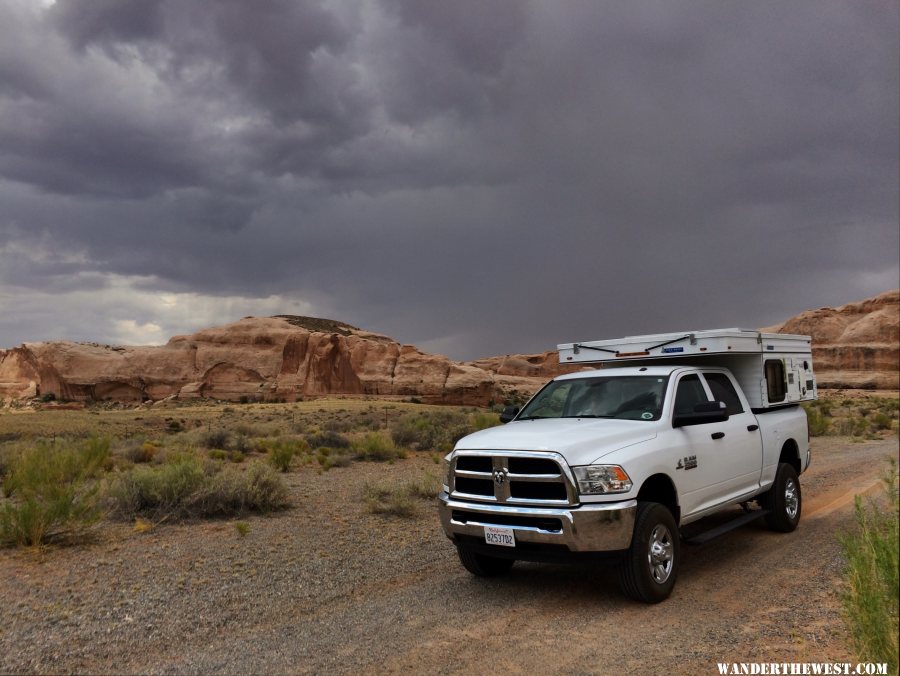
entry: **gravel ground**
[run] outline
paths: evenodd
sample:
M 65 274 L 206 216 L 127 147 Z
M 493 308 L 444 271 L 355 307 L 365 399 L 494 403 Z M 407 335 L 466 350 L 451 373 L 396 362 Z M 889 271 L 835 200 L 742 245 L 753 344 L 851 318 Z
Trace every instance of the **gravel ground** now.
M 475 580 L 463 570 L 442 533 L 432 504 L 423 501 L 415 518 L 369 515 L 360 497 L 366 483 L 396 481 L 438 471 L 431 458 L 411 458 L 391 465 L 359 464 L 321 474 L 308 468 L 288 475 L 295 507 L 276 516 L 247 518 L 249 533 L 242 537 L 230 520 L 159 526 L 142 534 L 125 525 L 104 524 L 93 543 L 78 547 L 0 551 L 0 672 L 259 673 L 314 673 L 379 672 L 478 673 L 492 671 L 559 673 L 717 673 L 716 661 L 852 662 L 836 593 L 842 563 L 835 533 L 852 525 L 852 495 L 875 488 L 886 456 L 897 456 L 897 439 L 856 443 L 845 439 L 817 438 L 811 470 L 802 476 L 805 515 L 795 534 L 774 534 L 756 523 L 699 547 L 685 547 L 682 571 L 673 596 L 663 604 L 648 607 L 627 601 L 617 590 L 614 571 L 603 568 L 519 563 L 505 579 Z

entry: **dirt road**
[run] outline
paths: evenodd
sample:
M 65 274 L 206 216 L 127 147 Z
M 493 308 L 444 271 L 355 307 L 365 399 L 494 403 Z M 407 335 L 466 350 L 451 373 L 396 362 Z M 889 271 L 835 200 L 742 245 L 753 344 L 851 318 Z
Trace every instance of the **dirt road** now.
M 359 498 L 365 485 L 438 470 L 431 460 L 416 458 L 389 465 L 358 464 L 320 474 L 306 470 L 289 475 L 296 507 L 278 516 L 249 518 L 250 532 L 243 538 L 230 521 L 162 526 L 142 535 L 125 526 L 106 526 L 95 544 L 35 552 L 0 551 L 0 597 L 3 609 L 0 631 L 0 672 L 279 672 L 334 673 L 373 671 L 379 673 L 717 673 L 716 661 L 853 662 L 840 617 L 837 590 L 842 563 L 835 534 L 852 526 L 853 494 L 875 490 L 887 456 L 897 456 L 897 439 L 858 443 L 836 438 L 816 438 L 812 468 L 801 477 L 805 502 L 800 527 L 793 534 L 775 534 L 756 523 L 699 547 L 685 547 L 683 565 L 673 597 L 658 606 L 637 605 L 619 594 L 613 570 L 518 563 L 508 578 L 477 580 L 463 570 L 440 530 L 433 506 L 423 502 L 417 519 L 369 515 Z

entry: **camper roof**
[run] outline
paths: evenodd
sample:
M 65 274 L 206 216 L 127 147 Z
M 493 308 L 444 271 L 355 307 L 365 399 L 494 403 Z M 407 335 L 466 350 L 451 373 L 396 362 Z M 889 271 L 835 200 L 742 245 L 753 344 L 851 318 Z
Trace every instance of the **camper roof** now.
M 699 356 L 773 353 L 811 355 L 811 337 L 802 335 L 770 333 L 738 328 L 717 329 L 631 336 L 615 339 L 562 344 L 558 345 L 560 363 L 600 363 L 634 359 L 661 358 L 676 358 L 686 356 Z

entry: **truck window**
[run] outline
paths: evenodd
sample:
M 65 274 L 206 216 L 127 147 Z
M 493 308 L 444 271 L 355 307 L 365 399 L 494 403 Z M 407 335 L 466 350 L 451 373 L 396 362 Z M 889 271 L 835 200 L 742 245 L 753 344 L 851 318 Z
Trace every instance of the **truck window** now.
M 700 403 L 704 403 L 708 401 L 706 394 L 699 378 L 696 374 L 690 374 L 682 378 L 679 382 L 677 388 L 674 406 L 674 413 L 677 414 L 693 412 L 696 405 Z
M 784 365 L 781 360 L 771 359 L 765 361 L 764 369 L 767 386 L 767 396 L 769 403 L 774 403 L 784 401 L 786 394 L 785 376 Z
M 668 378 L 652 376 L 617 376 L 591 377 L 553 381 L 539 391 L 520 413 L 518 419 L 575 417 L 598 418 L 613 418 L 646 421 L 659 419 Z
M 738 395 L 733 385 L 728 377 L 722 373 L 713 372 L 703 374 L 712 393 L 714 400 L 725 402 L 728 414 L 733 415 L 742 413 L 743 409 Z

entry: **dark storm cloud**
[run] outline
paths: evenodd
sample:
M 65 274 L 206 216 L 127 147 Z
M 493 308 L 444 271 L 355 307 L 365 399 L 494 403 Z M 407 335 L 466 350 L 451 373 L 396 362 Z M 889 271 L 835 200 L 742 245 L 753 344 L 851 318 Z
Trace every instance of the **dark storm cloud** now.
M 248 298 L 282 297 L 310 303 L 318 312 L 458 356 L 547 349 L 557 342 L 710 326 L 771 324 L 810 307 L 847 302 L 898 285 L 898 7 L 894 4 L 838 2 L 451 2 L 247 2 L 61 0 L 47 9 L 21 0 L 0 7 L 0 289 L 44 290 L 104 288 L 104 280 L 130 278 L 137 291 Z M 29 314 L 30 335 L 0 326 L 0 344 L 39 338 L 44 326 Z

